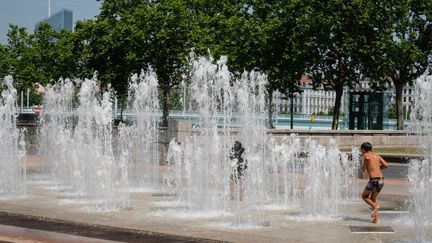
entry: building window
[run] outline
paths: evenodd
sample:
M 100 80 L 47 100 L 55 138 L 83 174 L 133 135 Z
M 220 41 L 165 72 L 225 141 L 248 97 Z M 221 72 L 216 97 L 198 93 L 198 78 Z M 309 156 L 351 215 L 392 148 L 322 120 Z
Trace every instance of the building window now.
M 403 102 L 406 102 L 406 97 L 404 97 Z

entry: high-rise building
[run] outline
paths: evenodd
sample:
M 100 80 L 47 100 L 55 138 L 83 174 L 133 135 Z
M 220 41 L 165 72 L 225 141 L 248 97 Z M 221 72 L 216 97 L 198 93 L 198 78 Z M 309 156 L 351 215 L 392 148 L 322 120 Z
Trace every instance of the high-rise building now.
M 63 29 L 70 30 L 68 31 L 73 31 L 73 12 L 70 10 L 65 9 L 61 9 L 60 11 L 44 19 L 39 23 L 44 22 L 45 22 L 51 25 L 55 31 L 59 31 Z

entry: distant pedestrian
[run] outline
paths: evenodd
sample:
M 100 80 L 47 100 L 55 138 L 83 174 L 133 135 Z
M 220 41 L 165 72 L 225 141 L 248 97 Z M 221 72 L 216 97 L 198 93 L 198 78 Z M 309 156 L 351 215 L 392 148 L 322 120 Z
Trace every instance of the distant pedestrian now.
M 364 158 L 364 161 L 362 167 L 363 172 L 367 171 L 369 177 L 369 181 L 366 186 L 362 194 L 362 197 L 365 202 L 373 208 L 372 218 L 374 223 L 378 223 L 379 213 L 379 209 L 380 207 L 377 202 L 377 197 L 384 185 L 384 177 L 381 170 L 389 167 L 385 160 L 380 156 L 372 152 L 372 145 L 368 142 L 366 142 L 361 145 L 361 152 Z

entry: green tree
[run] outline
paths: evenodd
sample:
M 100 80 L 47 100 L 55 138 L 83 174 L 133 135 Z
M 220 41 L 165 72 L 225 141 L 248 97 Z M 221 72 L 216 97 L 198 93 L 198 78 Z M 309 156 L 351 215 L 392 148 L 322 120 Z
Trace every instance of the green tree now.
M 38 25 L 33 34 L 29 34 L 25 28 L 21 28 L 15 25 L 11 25 L 8 34 L 8 44 L 6 48 L 10 58 L 10 64 L 8 72 L 13 75 L 16 82 L 18 91 L 24 91 L 28 88 L 31 89 L 31 103 L 40 103 L 41 99 L 35 92 L 33 87 L 36 82 L 44 85 L 53 80 L 55 81 L 62 77 L 74 78 L 76 74 L 76 56 L 73 51 L 72 33 L 65 30 L 58 32 L 53 31 L 52 27 L 46 23 L 42 23 Z
M 131 35 L 127 33 L 124 27 L 123 19 L 119 19 L 108 16 L 102 15 L 103 12 L 94 20 L 89 20 L 79 21 L 76 25 L 76 31 L 73 40 L 74 44 L 74 48 L 77 52 L 79 57 L 77 70 L 78 68 L 80 78 L 91 77 L 97 70 L 97 76 L 104 86 L 111 85 L 120 97 L 120 100 L 124 100 L 127 94 L 128 82 L 131 73 L 139 73 L 142 68 L 148 65 L 144 62 L 134 60 L 130 57 L 138 55 L 132 47 L 131 39 Z M 112 1 L 105 1 L 107 4 Z
M 187 1 L 181 0 L 152 1 L 147 0 L 105 0 L 102 4 L 101 11 L 96 20 L 83 22 L 78 27 L 79 36 L 82 36 L 81 41 L 77 41 L 78 46 L 82 46 L 83 52 L 90 59 L 82 62 L 90 64 L 91 69 L 99 71 L 100 79 L 110 84 L 121 94 L 126 95 L 127 81 L 130 74 L 151 65 L 158 77 L 159 85 L 162 94 L 163 126 L 167 126 L 170 106 L 170 97 L 171 91 L 181 80 L 181 74 L 186 68 L 186 58 L 192 47 L 191 40 L 194 33 L 194 17 L 188 7 Z
M 365 1 L 355 0 L 346 1 L 342 0 L 332 0 L 328 1 L 312 0 L 306 3 L 298 27 L 305 30 L 304 38 L 309 45 L 311 45 L 314 53 L 312 63 L 309 72 L 312 77 L 314 86 L 322 86 L 327 90 L 334 90 L 336 94 L 333 115 L 332 129 L 337 129 L 344 86 L 351 86 L 360 80 L 362 67 L 360 59 L 360 51 L 365 42 L 364 36 L 370 29 L 369 20 L 369 9 Z
M 6 75 L 11 74 L 13 65 L 13 60 L 11 54 L 8 49 L 6 45 L 0 44 L 0 80 L 2 80 Z
M 397 119 L 398 116 L 396 103 L 393 103 L 389 105 L 388 112 L 388 118 L 391 119 Z M 406 106 L 403 106 L 403 116 L 405 117 L 409 117 L 411 112 L 411 111 L 409 108 L 407 113 Z
M 296 28 L 296 22 L 301 13 L 301 5 L 296 1 L 275 1 L 247 0 L 243 1 L 222 2 L 218 5 L 213 5 L 213 11 L 205 11 L 203 19 L 207 20 L 207 25 L 199 29 L 205 29 L 204 33 L 215 33 L 214 38 L 207 39 L 213 48 L 212 52 L 218 55 L 226 55 L 230 58 L 228 64 L 231 70 L 237 73 L 256 68 L 268 75 L 267 95 L 269 122 L 268 126 L 272 127 L 273 92 L 279 90 L 292 100 L 294 93 L 299 92 L 298 85 L 306 67 L 309 53 L 302 39 L 302 29 Z M 209 16 L 205 14 L 213 13 Z
M 381 1 L 371 2 L 372 10 L 372 24 L 374 31 L 368 35 L 368 44 L 364 50 L 365 65 L 366 67 L 365 73 L 370 77 L 377 80 L 391 81 L 395 87 L 396 95 L 397 125 L 397 129 L 402 130 L 404 126 L 403 96 L 402 92 L 405 84 L 412 84 L 413 80 L 425 72 L 431 57 L 432 51 L 432 1 L 428 0 L 390 0 L 388 1 Z

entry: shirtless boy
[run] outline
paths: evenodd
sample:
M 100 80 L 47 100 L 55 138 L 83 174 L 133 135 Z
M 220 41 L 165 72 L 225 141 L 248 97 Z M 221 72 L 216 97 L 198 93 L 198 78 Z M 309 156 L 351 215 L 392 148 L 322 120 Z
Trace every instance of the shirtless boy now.
M 384 178 L 381 170 L 389 167 L 382 157 L 372 152 L 372 145 L 368 142 L 366 142 L 361 145 L 361 152 L 364 158 L 364 162 L 362 166 L 362 170 L 363 172 L 367 171 L 369 176 L 369 181 L 366 186 L 362 194 L 362 197 L 365 202 L 373 208 L 373 212 L 372 216 L 374 224 L 378 222 L 378 211 L 380 207 L 377 202 L 376 199 L 379 193 L 384 185 Z

